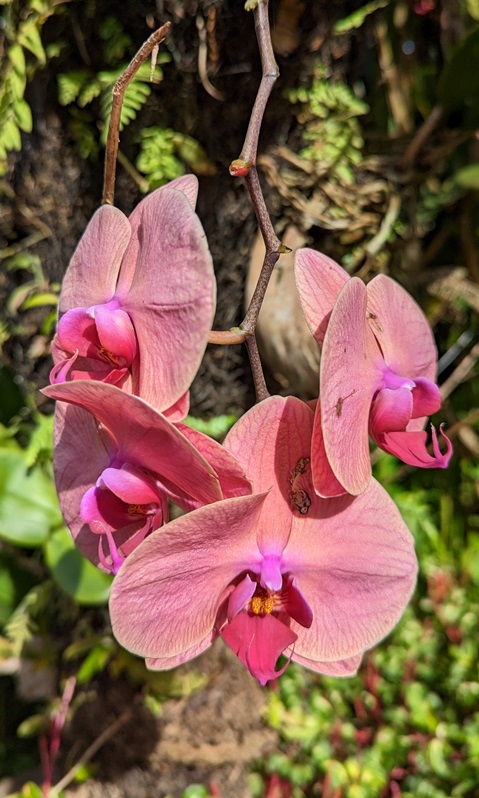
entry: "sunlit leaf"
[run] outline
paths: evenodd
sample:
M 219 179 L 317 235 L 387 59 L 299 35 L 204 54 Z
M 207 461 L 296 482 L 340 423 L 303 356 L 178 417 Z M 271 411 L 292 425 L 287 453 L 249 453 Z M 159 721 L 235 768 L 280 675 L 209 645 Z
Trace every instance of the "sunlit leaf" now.
M 80 605 L 102 605 L 107 602 L 111 583 L 111 577 L 101 572 L 86 559 L 75 546 L 67 529 L 63 527 L 54 532 L 48 539 L 45 545 L 45 555 L 47 564 L 56 583 Z

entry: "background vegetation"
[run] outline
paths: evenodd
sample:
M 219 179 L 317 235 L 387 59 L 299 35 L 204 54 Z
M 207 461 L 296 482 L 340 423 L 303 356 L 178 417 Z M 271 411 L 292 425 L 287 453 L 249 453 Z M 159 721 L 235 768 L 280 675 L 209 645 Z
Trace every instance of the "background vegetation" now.
M 260 731 L 266 743 L 236 765 L 194 767 L 195 751 L 148 794 L 164 798 L 250 795 L 256 798 L 442 798 L 479 796 L 479 379 L 479 267 L 478 252 L 479 4 L 474 0 L 383 0 L 332 3 L 270 0 L 273 34 L 281 74 L 265 118 L 260 163 L 267 199 L 279 235 L 291 224 L 308 241 L 366 279 L 381 271 L 393 275 L 415 295 L 434 326 L 440 357 L 439 368 L 445 418 L 456 448 L 448 472 L 413 471 L 384 454 L 375 454 L 375 473 L 391 493 L 416 539 L 421 572 L 415 598 L 395 632 L 367 656 L 357 678 L 344 680 L 322 678 L 293 665 L 265 692 Z M 109 581 L 75 551 L 60 514 L 51 477 L 51 408 L 36 391 L 48 381 L 50 341 L 62 274 L 86 221 L 100 201 L 103 149 L 113 81 L 153 27 L 171 18 L 174 30 L 152 76 L 145 65 L 128 91 L 123 111 L 117 202 L 127 213 L 144 193 L 189 170 L 200 176 L 200 210 L 215 260 L 219 286 L 218 327 L 229 328 L 240 320 L 243 287 L 255 223 L 241 185 L 231 183 L 226 166 L 239 152 L 260 73 L 252 20 L 238 0 L 130 2 L 127 9 L 107 0 L 0 0 L 0 217 L 2 269 L 0 291 L 0 776 L 18 776 L 5 790 L 34 798 L 69 771 L 93 797 L 98 779 L 117 781 L 117 796 L 129 795 L 123 773 L 136 766 L 156 774 L 153 754 L 168 702 L 181 702 L 200 718 L 198 695 L 212 696 L 217 672 L 201 658 L 190 668 L 170 674 L 150 674 L 112 640 L 106 609 Z M 217 438 L 254 401 L 242 350 L 210 350 L 193 389 L 193 412 Z M 130 739 L 117 751 L 125 769 L 109 770 L 106 751 L 123 725 L 131 721 L 122 711 L 130 701 L 135 725 L 151 729 L 150 741 L 133 752 Z M 98 728 L 90 751 L 77 722 L 96 696 L 114 695 L 103 731 Z M 272 391 L 292 389 L 276 372 L 268 377 Z M 199 725 L 195 738 L 205 741 L 209 732 Z M 234 727 L 239 740 L 254 730 Z M 67 794 L 61 783 L 49 795 Z M 245 707 L 252 700 L 243 681 Z

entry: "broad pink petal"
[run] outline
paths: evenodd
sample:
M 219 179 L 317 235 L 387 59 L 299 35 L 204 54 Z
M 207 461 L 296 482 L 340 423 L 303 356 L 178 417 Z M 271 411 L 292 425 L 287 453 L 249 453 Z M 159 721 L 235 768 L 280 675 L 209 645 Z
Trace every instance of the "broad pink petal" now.
M 320 662 L 303 657 L 299 655 L 293 650 L 291 656 L 292 660 L 305 667 L 320 674 L 337 677 L 347 677 L 354 676 L 357 672 L 362 660 L 362 653 L 347 659 L 336 662 Z
M 424 377 L 434 382 L 436 378 L 437 352 L 431 328 L 423 312 L 407 291 L 392 279 L 384 275 L 377 275 L 367 286 L 367 306 L 370 327 L 380 346 L 387 365 L 394 371 L 415 380 L 419 377 Z
M 184 175 L 172 181 L 147 195 L 133 210 L 128 220 L 131 226 L 131 240 L 122 262 L 119 286 L 121 292 L 128 291 L 134 274 L 141 245 L 143 219 L 143 215 L 146 207 L 158 204 L 161 200 L 161 196 L 164 191 L 172 189 L 182 192 L 187 198 L 193 210 L 195 210 L 198 192 L 198 179 L 193 175 Z
M 63 281 L 59 304 L 59 313 L 61 317 L 69 309 L 81 307 L 87 308 L 96 304 L 106 303 L 113 297 L 122 258 L 131 235 L 131 226 L 126 216 L 114 206 L 105 205 L 98 209 L 90 221 L 73 255 Z
M 187 650 L 179 654 L 172 657 L 160 658 L 145 658 L 146 667 L 150 670 L 159 671 L 175 668 L 185 663 L 198 656 L 208 649 L 220 633 L 215 630 L 211 630 L 200 643 L 196 644 Z
M 170 422 L 140 398 L 124 392 L 114 386 L 92 381 L 84 380 L 46 387 L 43 392 L 50 397 L 74 403 L 89 411 L 110 433 L 118 445 L 118 462 L 125 462 L 142 469 L 149 469 L 160 477 L 164 477 L 197 500 L 206 503 L 221 499 L 221 491 L 215 473 L 203 457 Z M 75 445 L 70 445 L 62 456 L 72 460 L 76 457 Z M 81 438 L 82 430 L 77 429 L 77 438 Z
M 132 367 L 136 393 L 160 410 L 170 407 L 187 391 L 199 367 L 205 349 L 215 310 L 215 282 L 212 261 L 203 229 L 186 196 L 180 191 L 163 188 L 158 192 L 156 201 L 144 202 L 139 233 L 141 245 L 137 254 L 135 271 L 127 293 L 120 283 L 116 293 L 123 309 L 128 312 L 136 331 L 139 355 Z
M 295 257 L 295 278 L 304 315 L 309 326 L 318 343 L 322 345 L 330 315 L 337 297 L 349 276 L 346 271 L 330 258 L 312 249 L 305 248 L 297 250 Z
M 288 627 L 272 615 L 257 616 L 251 615 L 247 612 L 242 612 L 222 629 L 221 634 L 224 640 L 254 677 L 263 685 L 273 679 L 278 678 L 285 669 L 285 667 L 278 671 L 275 670 L 276 662 L 283 652 L 296 641 L 297 635 Z
M 447 468 L 454 449 L 451 443 L 440 427 L 440 433 L 446 442 L 446 452 L 442 453 L 439 448 L 435 428 L 431 424 L 431 429 L 433 449 L 433 456 L 427 450 L 427 433 L 423 431 L 410 431 L 383 433 L 376 441 L 380 447 L 389 453 L 397 457 L 405 463 L 422 468 Z
M 275 561 L 279 560 L 290 533 L 292 514 L 292 480 L 299 463 L 304 462 L 304 468 L 309 468 L 311 433 L 314 415 L 311 409 L 297 398 L 273 396 L 259 403 L 241 417 L 231 429 L 224 442 L 224 446 L 239 462 L 250 479 L 255 492 L 270 491 L 265 503 L 265 511 L 260 520 L 257 532 L 259 547 L 268 559 L 265 568 L 270 567 L 270 575 L 278 570 Z M 270 580 L 265 571 L 263 578 Z
M 222 501 L 203 507 L 172 522 L 160 531 L 149 536 L 126 560 L 116 578 L 110 596 L 110 612 L 115 636 L 124 647 L 141 656 L 154 659 L 163 659 L 179 655 L 200 644 L 215 627 L 217 615 L 222 603 L 231 592 L 230 584 L 239 574 L 258 567 L 261 556 L 256 544 L 255 528 L 264 503 L 265 495 L 251 495 Z
M 196 448 L 213 468 L 218 477 L 224 499 L 236 496 L 246 495 L 252 492 L 251 483 L 247 477 L 243 468 L 232 454 L 215 440 L 185 424 L 177 423 L 176 427 Z
M 186 391 L 181 398 L 170 407 L 162 410 L 163 415 L 170 421 L 176 424 L 183 421 L 188 414 L 190 406 L 190 395 L 189 391 Z
M 321 362 L 320 376 L 322 431 L 326 455 L 334 475 L 349 494 L 357 495 L 365 490 L 371 477 L 368 429 L 370 408 L 373 395 L 382 385 L 383 376 L 379 366 L 382 361 L 377 345 L 366 321 L 366 307 L 367 297 L 366 288 L 359 278 L 352 277 L 343 287 L 332 312 L 324 341 Z M 319 445 L 313 440 L 313 450 Z
M 312 478 L 314 490 L 317 495 L 321 497 L 326 498 L 344 495 L 346 491 L 335 476 L 332 470 L 326 455 L 321 424 L 321 409 L 319 400 L 316 405 L 312 438 L 311 460 L 312 468 Z
M 413 406 L 413 396 L 411 390 L 404 388 L 393 390 L 387 389 L 380 390 L 374 399 L 372 404 L 370 418 L 370 426 L 371 436 L 375 441 L 378 435 L 384 432 L 388 432 L 400 430 L 405 430 L 410 420 Z
M 414 588 L 417 568 L 413 539 L 393 501 L 373 478 L 367 490 L 357 497 L 347 496 L 326 500 L 314 497 L 308 514 L 301 518 L 295 518 L 289 542 L 283 554 L 284 569 L 294 576 L 296 586 L 310 607 L 313 615 L 313 624 L 307 630 L 292 620 L 291 627 L 298 635 L 293 655 L 319 662 L 335 662 L 357 656 L 383 638 L 394 626 L 401 616 Z
M 126 312 L 119 308 L 113 310 L 101 305 L 97 305 L 94 310 L 94 317 L 98 333 L 98 337 L 102 346 L 115 357 L 122 357 L 125 361 L 124 365 L 130 366 L 136 354 L 137 345 L 136 340 L 135 331 L 130 318 Z
M 412 390 L 413 404 L 412 415 L 413 419 L 425 417 L 433 414 L 439 410 L 441 406 L 441 398 L 439 389 L 436 384 L 425 378 L 420 377 L 415 379 L 416 387 Z

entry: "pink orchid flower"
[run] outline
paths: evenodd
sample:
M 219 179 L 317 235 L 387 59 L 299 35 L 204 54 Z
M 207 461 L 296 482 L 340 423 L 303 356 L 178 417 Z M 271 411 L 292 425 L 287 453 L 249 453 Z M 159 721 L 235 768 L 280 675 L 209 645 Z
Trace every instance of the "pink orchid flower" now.
M 168 521 L 167 498 L 172 498 L 179 506 L 189 509 L 230 496 L 243 495 L 251 492 L 251 486 L 235 459 L 214 442 L 205 448 L 221 471 L 221 478 L 198 450 L 177 428 L 174 424 L 138 397 L 125 393 L 115 386 L 93 381 L 76 381 L 47 387 L 43 393 L 61 401 L 56 408 L 54 463 L 55 479 L 63 515 L 77 546 L 100 569 L 116 573 L 124 559 L 153 531 Z M 216 455 L 216 446 L 222 455 Z
M 149 669 L 170 669 L 198 655 L 220 635 L 262 685 L 280 675 L 286 666 L 276 669 L 281 654 L 313 670 L 333 675 L 355 674 L 364 651 L 384 637 L 399 620 L 414 587 L 417 567 L 412 538 L 392 500 L 375 480 L 361 496 L 320 499 L 313 491 L 310 469 L 310 451 L 314 412 L 297 398 L 271 397 L 253 408 L 238 421 L 226 438 L 225 448 L 236 457 L 252 481 L 254 494 L 226 499 L 201 508 L 169 523 L 160 533 L 154 533 L 125 560 L 111 589 L 110 608 L 114 634 L 124 647 L 145 658 Z
M 59 323 L 51 349 L 55 364 L 50 381 L 58 384 L 67 380 L 92 379 L 114 384 L 140 396 L 162 412 L 173 406 L 178 417 L 183 418 L 187 411 L 187 392 L 203 356 L 214 313 L 215 299 L 215 283 L 212 261 L 202 226 L 194 211 L 198 180 L 193 176 L 184 176 L 155 191 L 142 201 L 128 218 L 117 208 L 105 204 L 95 212 L 74 253 L 64 279 L 59 305 Z
M 312 448 L 313 483 L 318 496 L 334 496 L 346 492 L 357 495 L 366 489 L 371 477 L 371 469 L 368 436 L 381 448 L 409 464 L 424 468 L 446 468 L 452 454 L 452 445 L 440 427 L 440 433 L 446 442 L 446 453 L 440 451 L 434 426 L 432 430 L 433 455 L 427 452 L 427 434 L 424 430 L 427 417 L 440 409 L 441 397 L 436 383 L 437 353 L 430 325 L 421 310 L 408 293 L 393 280 L 383 275 L 376 276 L 366 287 L 359 278 L 351 277 L 334 261 L 309 248 L 296 252 L 295 265 L 296 279 L 306 320 L 322 349 L 320 372 L 320 402 L 317 406 Z

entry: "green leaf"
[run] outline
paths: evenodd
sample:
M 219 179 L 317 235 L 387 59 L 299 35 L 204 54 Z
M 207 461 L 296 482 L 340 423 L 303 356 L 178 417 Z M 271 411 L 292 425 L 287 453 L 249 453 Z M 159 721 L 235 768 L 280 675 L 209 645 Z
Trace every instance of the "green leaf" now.
M 8 57 L 12 65 L 15 72 L 19 75 L 25 75 L 26 68 L 25 57 L 23 49 L 19 44 L 12 44 L 8 51 Z
M 10 117 L 4 122 L 3 131 L 0 127 L 0 140 L 8 152 L 9 150 L 21 151 L 21 138 L 19 129 L 13 118 Z
M 30 107 L 26 101 L 22 99 L 18 99 L 14 104 L 13 108 L 17 123 L 20 129 L 26 132 L 32 132 L 32 115 Z
M 454 114 L 453 120 L 456 125 L 468 129 L 475 129 L 479 124 L 479 69 L 475 68 L 479 62 L 479 28 L 476 28 L 459 44 L 443 71 L 439 79 L 438 90 L 439 99 L 446 116 L 450 118 Z
M 385 7 L 389 4 L 389 0 L 373 0 L 364 6 L 341 20 L 337 21 L 334 26 L 333 30 L 335 35 L 342 35 L 362 26 L 368 16 L 377 10 Z
M 456 172 L 454 176 L 455 182 L 465 189 L 479 189 L 479 163 L 475 163 L 464 167 Z
M 17 546 L 34 547 L 41 545 L 47 538 L 50 530 L 60 524 L 62 519 L 54 486 L 39 468 L 28 470 L 26 456 L 22 450 L 2 449 L 0 453 L 0 538 Z
M 74 70 L 58 75 L 58 97 L 60 104 L 65 106 L 74 102 L 80 94 L 82 90 L 92 79 L 91 73 L 88 70 L 83 69 L 79 70 Z
M 26 298 L 19 309 L 24 310 L 39 307 L 43 307 L 47 305 L 52 305 L 56 306 L 58 303 L 58 295 L 52 292 L 44 291 L 45 292 L 40 292 Z
M 21 26 L 18 33 L 17 42 L 32 53 L 42 65 L 46 65 L 46 57 L 37 24 L 37 20 L 33 19 L 27 19 Z
M 75 545 L 67 529 L 63 527 L 53 533 L 45 543 L 45 559 L 54 579 L 60 587 L 80 605 L 102 605 L 107 603 L 112 578 L 100 571 L 82 555 Z
M 234 415 L 220 415 L 212 418 L 208 420 L 187 416 L 184 423 L 196 430 L 213 438 L 218 439 L 223 438 L 236 421 L 237 417 Z

